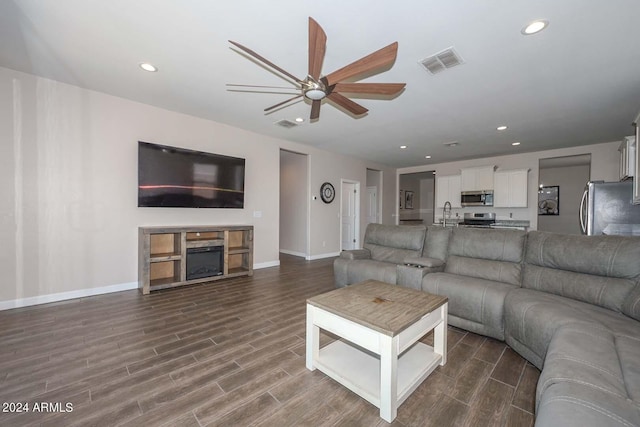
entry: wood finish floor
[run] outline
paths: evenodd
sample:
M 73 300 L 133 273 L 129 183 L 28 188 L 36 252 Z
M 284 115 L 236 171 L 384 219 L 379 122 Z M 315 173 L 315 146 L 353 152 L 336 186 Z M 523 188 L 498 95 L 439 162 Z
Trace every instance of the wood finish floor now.
M 29 403 L 30 413 L 0 413 L 0 425 L 83 426 L 245 426 L 376 426 L 389 425 L 378 417 L 379 410 L 321 373 L 305 369 L 305 298 L 333 289 L 332 259 L 309 262 L 282 254 L 280 267 L 255 271 L 255 276 L 142 295 L 131 291 L 0 312 L 0 402 Z M 503 343 L 450 327 L 448 331 L 448 363 L 434 372 L 399 408 L 395 426 L 532 426 L 537 370 Z M 34 412 L 34 403 L 73 404 L 73 412 Z M 324 345 L 333 339 L 324 335 Z

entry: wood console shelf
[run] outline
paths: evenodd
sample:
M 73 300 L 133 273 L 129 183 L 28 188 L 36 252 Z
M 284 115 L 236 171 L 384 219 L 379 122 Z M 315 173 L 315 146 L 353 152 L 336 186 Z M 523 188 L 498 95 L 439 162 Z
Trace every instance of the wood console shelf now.
M 156 226 L 152 227 L 139 227 L 138 283 L 140 291 L 144 294 L 148 294 L 153 290 L 212 281 L 232 277 L 253 275 L 253 226 L 191 226 L 187 227 L 167 226 Z M 187 269 L 187 250 L 199 248 L 212 248 L 215 254 L 222 252 L 223 263 L 221 271 L 214 275 L 187 280 L 189 273 Z

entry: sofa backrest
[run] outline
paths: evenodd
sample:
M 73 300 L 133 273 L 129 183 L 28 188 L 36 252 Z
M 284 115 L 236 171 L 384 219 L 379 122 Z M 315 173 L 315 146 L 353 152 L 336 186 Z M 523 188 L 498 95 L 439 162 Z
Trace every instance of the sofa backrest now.
M 404 226 L 386 225 L 369 223 L 365 232 L 363 248 L 368 249 L 371 253 L 372 260 L 392 262 L 401 265 L 406 257 L 420 257 L 425 239 L 426 228 L 423 226 Z
M 501 282 L 520 287 L 522 265 L 526 235 L 525 231 L 515 230 L 502 230 L 471 228 L 454 228 L 449 245 L 447 262 L 445 268 L 445 272 Z
M 522 287 L 529 288 L 554 294 L 603 307 L 630 315 L 640 316 L 640 307 L 626 300 L 640 280 L 640 239 L 634 237 L 614 236 L 589 236 L 560 234 L 536 231 L 531 231 L 528 236 L 526 250 L 524 273 Z
M 452 227 L 433 226 L 429 226 L 426 231 L 425 242 L 424 241 L 422 256 L 428 258 L 432 258 L 445 261 L 447 259 L 449 242 L 452 231 Z

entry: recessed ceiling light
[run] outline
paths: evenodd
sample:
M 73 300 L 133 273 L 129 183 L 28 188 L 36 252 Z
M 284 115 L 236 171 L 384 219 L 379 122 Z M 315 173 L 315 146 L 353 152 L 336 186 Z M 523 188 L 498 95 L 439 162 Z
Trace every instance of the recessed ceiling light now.
M 158 70 L 156 67 L 149 63 L 140 63 L 139 66 L 144 70 L 150 72 L 157 72 Z
M 405 145 L 401 145 L 400 147 L 401 149 L 405 149 L 408 147 Z
M 530 23 L 520 31 L 524 35 L 530 35 L 535 34 L 541 31 L 547 27 L 549 23 L 545 20 L 537 20 Z
M 431 159 L 431 156 L 430 155 L 426 155 L 425 158 L 427 159 Z
M 500 131 L 508 129 L 507 128 L 507 126 L 505 125 L 500 125 L 502 126 L 498 126 L 496 129 Z
M 521 144 L 522 143 L 518 142 L 514 142 L 510 145 L 517 146 Z
M 305 120 L 301 117 L 299 117 L 294 120 L 299 123 L 305 122 L 303 121 Z

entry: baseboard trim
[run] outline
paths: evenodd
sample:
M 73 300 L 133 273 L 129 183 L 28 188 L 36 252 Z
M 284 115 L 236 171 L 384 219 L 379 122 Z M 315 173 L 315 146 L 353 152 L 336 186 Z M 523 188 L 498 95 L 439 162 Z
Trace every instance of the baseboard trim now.
M 138 288 L 138 282 L 131 282 L 96 288 L 92 288 L 66 292 L 50 294 L 12 300 L 0 301 L 0 311 L 50 303 L 92 296 L 110 293 L 136 289 Z M 254 264 L 254 269 L 259 269 L 280 266 L 280 260 Z
M 336 257 L 340 255 L 340 252 L 333 252 L 335 253 L 330 253 L 320 254 L 309 256 L 306 257 L 306 260 L 315 260 L 327 258 Z
M 259 269 L 267 268 L 272 267 L 276 267 L 280 265 L 280 261 L 278 260 L 274 260 L 276 261 L 271 261 L 260 263 L 254 264 L 253 268 L 254 270 Z
M 102 287 L 77 290 L 73 291 L 50 294 L 4 301 L 0 301 L 0 311 L 5 310 L 43 304 L 92 296 L 135 289 L 138 289 L 138 282 L 131 282 L 129 283 L 125 283 Z
M 301 257 L 306 259 L 307 257 L 307 255 L 306 254 L 301 252 L 293 251 L 282 249 L 280 249 L 279 252 L 282 253 L 294 256 Z

